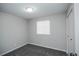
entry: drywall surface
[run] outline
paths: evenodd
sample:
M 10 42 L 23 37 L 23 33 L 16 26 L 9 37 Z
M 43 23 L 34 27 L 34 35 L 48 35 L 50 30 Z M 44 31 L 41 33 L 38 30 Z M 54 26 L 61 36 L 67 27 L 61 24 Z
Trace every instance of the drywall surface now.
M 29 37 L 30 35 L 29 39 L 29 43 L 32 44 L 33 44 L 45 47 L 59 50 L 66 51 L 67 46 L 65 45 L 67 45 L 66 42 L 67 44 L 65 37 L 65 31 L 66 27 L 65 29 L 66 25 L 65 22 L 66 22 L 65 18 L 65 14 L 63 13 L 58 13 L 60 14 L 55 14 L 51 16 L 39 18 L 35 19 L 29 20 Z M 36 31 L 36 25 L 38 24 L 35 24 L 39 21 L 43 21 L 44 20 L 49 20 L 50 22 L 50 33 L 51 31 L 50 35 L 44 35 L 38 34 L 36 33 L 37 29 Z
M 75 50 L 79 57 L 79 3 L 75 3 L 74 6 L 75 19 Z
M 15 49 L 20 47 L 26 44 L 27 44 L 27 21 L 26 20 L 19 17 L 8 14 L 1 12 L 0 13 L 0 18 L 1 24 L 0 22 L 1 26 L 0 29 L 1 27 L 0 31 L 1 29 L 0 33 L 1 31 L 0 36 L 0 55 L 4 54 Z

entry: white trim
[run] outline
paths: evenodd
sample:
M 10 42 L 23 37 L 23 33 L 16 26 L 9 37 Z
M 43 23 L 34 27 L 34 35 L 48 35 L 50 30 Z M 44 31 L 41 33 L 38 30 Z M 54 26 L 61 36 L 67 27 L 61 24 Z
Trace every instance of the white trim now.
M 68 53 L 66 52 L 68 51 L 64 50 L 57 48 L 53 48 L 45 46 L 43 46 L 38 44 L 32 43 L 28 43 L 31 44 L 43 47 L 53 49 L 65 52 Z
M 23 46 L 28 44 L 24 44 L 22 45 L 17 47 L 13 49 L 7 51 L 1 54 L 0 55 L 1 56 L 13 51 L 17 49 L 22 47 Z
M 11 50 L 5 52 L 1 54 L 1 56 L 10 52 L 12 52 L 12 51 L 17 49 L 25 45 L 26 45 L 28 44 L 24 44 Z M 56 48 L 52 48 L 44 46 L 41 47 L 44 47 L 57 50 L 61 51 L 66 52 L 66 50 L 64 50 Z M 39 46 L 42 46 L 37 44 L 32 43 L 29 44 L 31 44 Z

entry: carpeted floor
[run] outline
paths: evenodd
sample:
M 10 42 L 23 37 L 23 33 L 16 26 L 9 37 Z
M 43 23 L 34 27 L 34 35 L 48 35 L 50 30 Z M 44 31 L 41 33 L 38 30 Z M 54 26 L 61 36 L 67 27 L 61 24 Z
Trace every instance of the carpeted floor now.
M 29 44 L 27 45 L 26 45 L 20 48 L 13 51 L 9 53 L 4 55 L 5 56 L 67 56 L 66 52 L 56 50 L 47 48 L 34 45 L 30 44 Z

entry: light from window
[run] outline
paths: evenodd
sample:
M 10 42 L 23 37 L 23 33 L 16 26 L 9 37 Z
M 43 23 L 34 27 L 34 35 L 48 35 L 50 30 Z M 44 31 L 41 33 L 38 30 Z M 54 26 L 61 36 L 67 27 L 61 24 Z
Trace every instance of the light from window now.
M 46 20 L 42 21 L 37 21 L 37 34 L 50 34 L 50 21 L 49 20 Z

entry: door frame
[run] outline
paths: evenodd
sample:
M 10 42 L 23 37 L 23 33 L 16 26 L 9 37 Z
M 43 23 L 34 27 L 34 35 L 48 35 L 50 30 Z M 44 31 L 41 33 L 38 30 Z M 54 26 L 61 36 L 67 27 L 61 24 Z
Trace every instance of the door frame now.
M 67 24 L 70 23 L 71 21 L 74 23 L 72 25 L 74 25 L 75 22 L 74 22 L 74 19 L 73 20 L 68 20 L 69 16 L 70 16 L 73 10 L 73 15 L 74 15 L 74 8 L 73 5 L 70 6 L 69 10 L 67 10 L 68 12 L 67 15 L 66 15 L 67 17 L 66 17 L 66 41 L 67 41 L 67 51 L 66 52 L 68 55 L 70 55 L 70 51 L 69 51 L 69 43 L 68 43 L 68 40 L 71 40 L 72 38 L 73 42 L 71 43 L 72 44 L 72 48 L 71 49 L 72 49 L 72 54 L 75 54 L 75 38 L 74 37 L 76 36 L 73 34 L 73 36 L 71 37 L 70 31 L 71 29 L 70 28 L 67 29 L 67 26 L 70 27 L 70 24 Z M 74 26 L 73 26 L 73 30 L 74 30 Z M 69 33 L 67 33 L 69 31 Z M 74 31 L 73 31 L 74 34 Z M 67 22 L 69 22 L 67 23 Z M 69 30 L 67 31 L 67 30 Z M 74 17 L 73 18 L 74 18 Z M 69 25 L 69 26 L 68 25 Z

